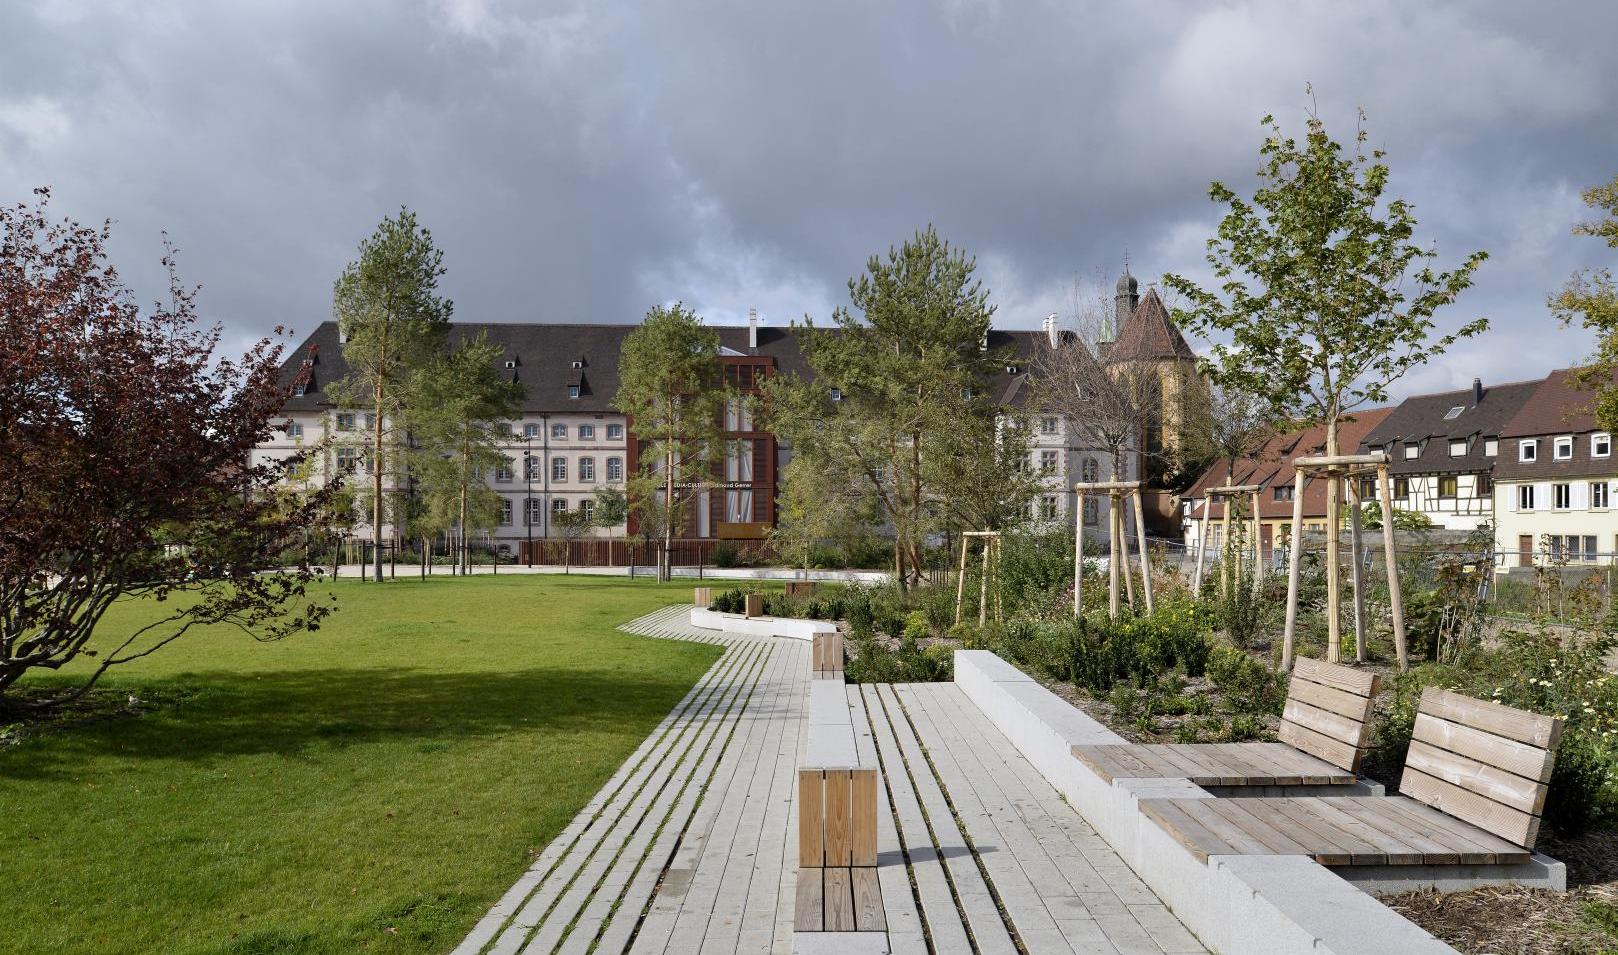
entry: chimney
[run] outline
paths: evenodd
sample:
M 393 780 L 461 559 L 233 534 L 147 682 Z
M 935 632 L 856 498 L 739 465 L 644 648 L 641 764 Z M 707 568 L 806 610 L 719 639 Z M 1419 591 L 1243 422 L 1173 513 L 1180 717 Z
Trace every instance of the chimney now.
M 1480 378 L 1475 377 L 1472 385 L 1473 407 L 1480 405 L 1484 395 L 1484 390 Z
M 1058 317 L 1057 313 L 1052 313 L 1044 319 L 1044 327 L 1050 347 L 1055 348 L 1060 346 L 1060 334 L 1058 330 Z
M 756 308 L 750 308 L 748 315 L 748 346 L 751 352 L 756 352 L 758 345 L 758 329 L 759 323 Z

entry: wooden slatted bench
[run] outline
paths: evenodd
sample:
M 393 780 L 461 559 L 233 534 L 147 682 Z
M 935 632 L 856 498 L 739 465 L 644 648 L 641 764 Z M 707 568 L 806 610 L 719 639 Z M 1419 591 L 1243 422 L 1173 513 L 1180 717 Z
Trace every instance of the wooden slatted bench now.
M 1377 674 L 1300 657 L 1296 662 L 1276 743 L 1132 745 L 1074 745 L 1072 754 L 1107 783 L 1117 778 L 1183 778 L 1203 787 L 1252 787 L 1356 784 L 1358 770 L 1369 745 L 1370 716 L 1379 681 Z
M 799 867 L 795 912 L 795 931 L 802 933 L 886 932 L 886 922 L 877 879 L 877 768 L 862 761 L 856 742 L 853 718 L 840 668 L 833 677 L 810 681 L 808 742 L 804 763 L 799 769 Z M 842 659 L 840 638 L 837 644 L 839 665 Z
M 1537 834 L 1562 725 L 1559 720 L 1429 687 L 1423 693 L 1400 787 L 1403 795 L 1390 797 L 1287 797 L 1259 801 L 1212 799 L 1142 799 L 1140 810 L 1200 859 L 1213 855 L 1307 855 L 1327 866 L 1406 865 L 1507 865 L 1528 862 Z

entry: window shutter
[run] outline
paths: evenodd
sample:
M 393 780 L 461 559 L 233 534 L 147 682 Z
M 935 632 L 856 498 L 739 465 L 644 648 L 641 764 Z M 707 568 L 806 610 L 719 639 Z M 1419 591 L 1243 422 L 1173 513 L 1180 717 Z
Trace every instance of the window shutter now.
M 1575 482 L 1570 485 L 1570 508 L 1577 510 L 1583 510 L 1588 509 L 1588 485 L 1583 482 Z

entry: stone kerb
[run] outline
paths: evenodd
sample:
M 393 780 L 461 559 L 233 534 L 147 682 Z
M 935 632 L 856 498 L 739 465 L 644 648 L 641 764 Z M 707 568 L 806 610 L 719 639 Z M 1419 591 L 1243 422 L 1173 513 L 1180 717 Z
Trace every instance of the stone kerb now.
M 831 633 L 836 631 L 836 625 L 826 621 L 762 616 L 758 617 L 748 617 L 742 614 L 724 613 L 694 606 L 690 612 L 689 621 L 693 627 L 734 634 L 765 637 L 781 637 L 811 641 L 817 633 Z
M 1204 864 L 1139 811 L 1139 800 L 1147 798 L 1215 798 L 1185 779 L 1120 779 L 1108 784 L 1071 755 L 1071 746 L 1125 742 L 1121 738 L 987 650 L 957 650 L 955 656 L 955 681 L 963 691 L 1200 939 L 1211 950 L 1226 955 L 1372 955 L 1394 951 L 1416 955 L 1440 955 L 1454 950 L 1314 861 L 1302 856 L 1213 856 Z

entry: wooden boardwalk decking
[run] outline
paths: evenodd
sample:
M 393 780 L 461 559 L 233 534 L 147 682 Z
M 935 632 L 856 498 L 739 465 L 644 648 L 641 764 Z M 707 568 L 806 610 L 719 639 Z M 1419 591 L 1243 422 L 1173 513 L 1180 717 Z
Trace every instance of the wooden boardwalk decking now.
M 728 650 L 455 950 L 457 955 L 570 952 L 791 953 L 797 863 L 795 770 L 804 744 L 810 645 L 800 640 L 720 635 L 688 626 L 683 604 L 643 617 L 622 628 L 645 635 L 723 644 Z M 1170 953 L 1203 951 L 1194 938 L 952 683 L 847 687 L 862 750 L 880 760 L 879 882 L 894 953 Z

